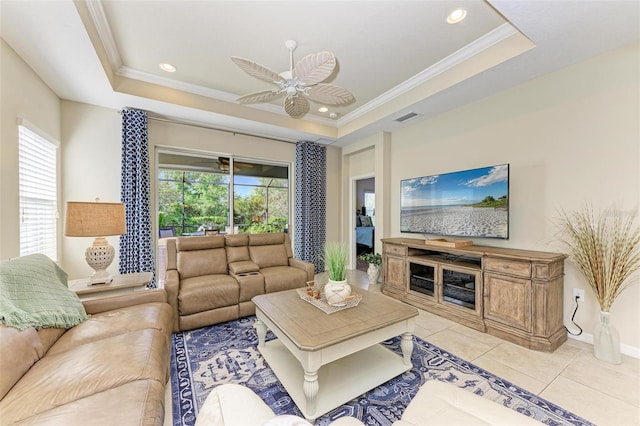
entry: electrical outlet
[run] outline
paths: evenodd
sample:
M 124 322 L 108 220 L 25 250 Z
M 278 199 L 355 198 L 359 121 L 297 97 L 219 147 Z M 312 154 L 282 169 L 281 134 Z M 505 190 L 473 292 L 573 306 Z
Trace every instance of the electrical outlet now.
M 576 296 L 580 302 L 584 302 L 585 300 L 585 294 L 583 289 L 575 288 L 573 288 L 573 300 L 576 300 Z

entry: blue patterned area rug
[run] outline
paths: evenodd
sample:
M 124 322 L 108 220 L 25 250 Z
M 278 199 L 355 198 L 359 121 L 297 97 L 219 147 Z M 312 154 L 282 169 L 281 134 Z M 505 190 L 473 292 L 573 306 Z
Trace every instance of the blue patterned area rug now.
M 268 404 L 277 415 L 288 414 L 302 415 L 257 349 L 257 335 L 254 328 L 255 316 L 238 320 L 203 328 L 174 334 L 171 367 L 171 376 L 174 426 L 189 426 L 194 424 L 198 412 L 211 390 L 218 385 L 225 383 L 241 384 L 250 388 Z M 334 410 L 316 420 L 315 425 L 326 425 L 338 417 L 349 416 L 355 417 L 368 425 L 390 425 L 400 418 L 405 408 L 423 383 L 428 380 L 439 380 L 449 382 L 550 425 L 592 425 L 589 422 L 529 392 L 419 338 L 414 337 L 414 348 L 412 356 L 412 369 Z M 382 344 L 400 355 L 399 337 Z M 275 337 L 269 332 L 266 340 L 270 340 Z

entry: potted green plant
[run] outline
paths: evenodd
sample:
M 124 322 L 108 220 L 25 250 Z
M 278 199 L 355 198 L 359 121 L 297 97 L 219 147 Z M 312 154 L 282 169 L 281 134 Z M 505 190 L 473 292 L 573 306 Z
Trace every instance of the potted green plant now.
M 327 242 L 324 247 L 323 259 L 328 272 L 329 281 L 324 287 L 324 293 L 327 303 L 338 306 L 345 303 L 345 299 L 350 295 L 351 289 L 346 279 L 346 269 L 348 257 L 348 248 L 346 244 L 334 242 Z
M 358 259 L 367 262 L 369 265 L 367 272 L 369 279 L 369 285 L 377 284 L 380 273 L 380 269 L 382 262 L 382 258 L 381 254 L 377 253 L 366 253 L 359 256 L 358 255 Z
M 609 208 L 596 215 L 591 206 L 585 205 L 582 209 L 572 213 L 561 212 L 557 225 L 561 232 L 561 240 L 568 249 L 570 258 L 595 294 L 600 306 L 600 320 L 594 331 L 594 357 L 610 363 L 617 364 L 621 363 L 619 336 L 617 332 L 609 323 L 609 312 L 613 303 L 620 293 L 634 283 L 630 279 L 633 274 L 640 269 L 640 229 L 635 222 L 638 214 L 637 210 L 628 215 L 617 209 Z

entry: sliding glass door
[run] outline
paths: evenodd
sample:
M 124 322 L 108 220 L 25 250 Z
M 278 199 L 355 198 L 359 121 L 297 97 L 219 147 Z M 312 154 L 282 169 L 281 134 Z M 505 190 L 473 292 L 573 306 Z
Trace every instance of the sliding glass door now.
M 158 222 L 160 237 L 186 235 L 204 235 L 210 233 L 245 233 L 284 232 L 288 230 L 290 205 L 289 165 L 251 159 L 236 159 L 232 157 L 196 155 L 179 152 L 162 152 L 158 152 L 157 185 Z

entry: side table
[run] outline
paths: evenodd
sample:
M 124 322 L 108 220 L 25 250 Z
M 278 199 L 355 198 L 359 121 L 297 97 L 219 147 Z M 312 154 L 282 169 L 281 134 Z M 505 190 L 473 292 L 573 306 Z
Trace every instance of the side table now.
M 68 287 L 76 293 L 81 300 L 87 300 L 99 297 L 116 295 L 144 289 L 146 285 L 151 282 L 152 276 L 152 272 L 140 272 L 142 273 L 120 274 L 113 275 L 113 281 L 109 283 L 89 285 L 89 281 L 87 278 L 68 281 Z

